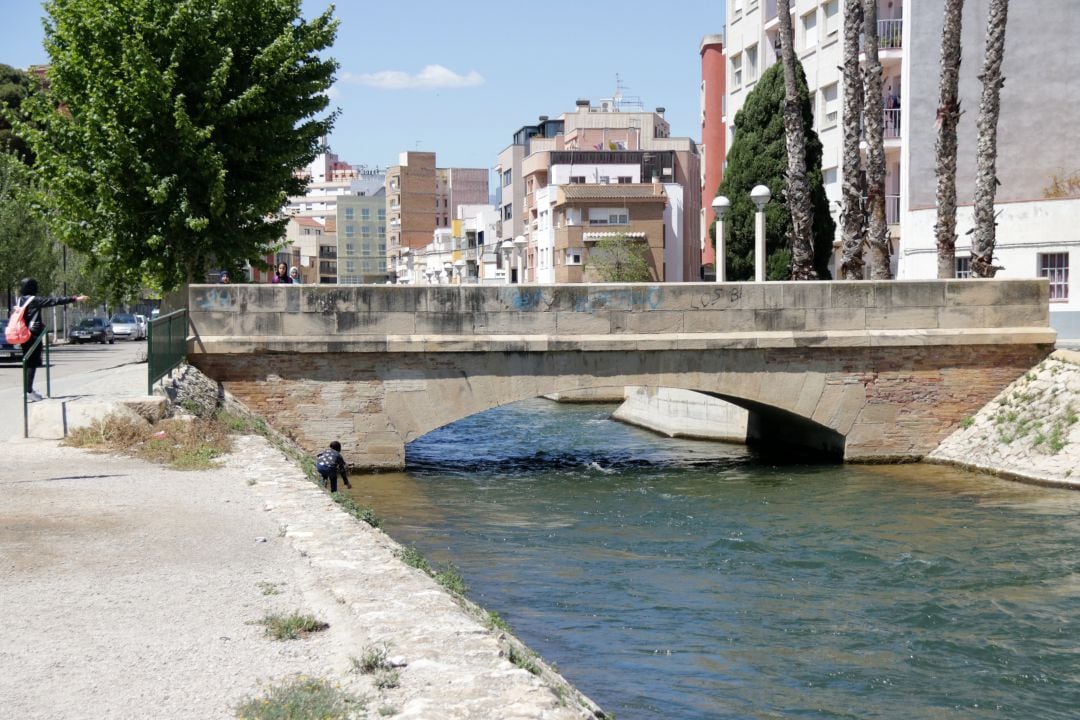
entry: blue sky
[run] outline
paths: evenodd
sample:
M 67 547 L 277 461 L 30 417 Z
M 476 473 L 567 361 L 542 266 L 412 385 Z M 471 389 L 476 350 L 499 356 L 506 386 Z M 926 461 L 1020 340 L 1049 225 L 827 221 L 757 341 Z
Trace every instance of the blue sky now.
M 579 0 L 573 3 L 521 3 L 504 0 L 460 0 L 451 3 L 426 0 L 339 0 L 335 11 L 341 23 L 332 53 L 342 65 L 332 96 L 342 113 L 330 138 L 331 147 L 346 161 L 381 166 L 395 164 L 400 151 L 416 149 L 436 152 L 439 166 L 492 167 L 516 130 L 543 115 L 554 116 L 573 109 L 576 98 L 598 99 L 615 93 L 617 73 L 628 95 L 640 96 L 648 109 L 664 105 L 674 135 L 700 139 L 699 112 L 700 61 L 697 48 L 703 35 L 723 32 L 723 0 L 682 0 L 672 3 L 641 0 Z M 48 62 L 42 46 L 41 4 L 32 0 L 0 0 L 0 62 L 19 67 Z M 330 6 L 327 1 L 304 0 L 304 17 L 312 17 Z

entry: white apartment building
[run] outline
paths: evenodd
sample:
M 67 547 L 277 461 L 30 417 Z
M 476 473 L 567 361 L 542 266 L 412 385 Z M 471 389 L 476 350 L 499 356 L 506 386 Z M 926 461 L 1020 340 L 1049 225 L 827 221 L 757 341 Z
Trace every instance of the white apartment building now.
M 461 205 L 456 207 L 457 216 L 450 223 L 450 227 L 441 227 L 434 230 L 432 243 L 403 253 L 398 278 L 399 284 L 493 284 L 505 281 L 496 267 L 497 233 L 499 225 L 499 212 L 494 205 Z
M 1080 172 L 1080 162 L 1069 157 L 1080 144 L 1080 54 L 1064 52 L 1051 57 L 1044 51 L 1048 38 L 1080 35 L 1080 17 L 1074 0 L 1038 0 L 1037 7 L 1015 4 L 1009 16 L 998 136 L 997 261 L 1003 268 L 998 277 L 1050 277 L 1051 286 L 1051 322 L 1063 337 L 1080 337 L 1080 288 L 1069 273 L 1080 261 L 1080 197 L 1045 198 L 1052 181 Z M 935 145 L 943 0 L 879 0 L 879 54 L 883 70 L 887 217 L 893 242 L 893 267 L 898 279 L 936 278 L 936 248 L 933 230 L 936 219 Z M 814 105 L 815 128 L 822 142 L 825 188 L 835 219 L 839 219 L 842 176 L 842 28 L 846 0 L 792 0 L 795 48 L 806 73 Z M 762 72 L 779 58 L 776 0 L 728 0 L 726 33 L 728 149 L 735 135 L 734 119 Z M 967 0 L 964 13 L 960 96 L 963 113 L 959 128 L 957 277 L 967 276 L 975 169 L 976 122 L 989 0 Z

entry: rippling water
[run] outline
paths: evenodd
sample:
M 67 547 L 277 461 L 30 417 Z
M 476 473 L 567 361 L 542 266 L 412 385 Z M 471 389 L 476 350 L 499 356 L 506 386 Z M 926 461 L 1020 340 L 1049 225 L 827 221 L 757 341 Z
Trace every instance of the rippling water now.
M 619 720 L 643 718 L 1075 718 L 1080 716 L 1080 557 L 1080 493 L 1031 487 L 936 466 L 776 466 L 740 447 L 662 438 L 606 419 L 613 407 L 563 405 L 537 400 L 493 410 L 433 433 L 408 446 L 408 472 L 363 478 L 354 493 L 375 507 L 390 535 L 416 546 L 438 565 L 451 561 L 461 568 L 474 600 L 505 617 L 517 635 Z

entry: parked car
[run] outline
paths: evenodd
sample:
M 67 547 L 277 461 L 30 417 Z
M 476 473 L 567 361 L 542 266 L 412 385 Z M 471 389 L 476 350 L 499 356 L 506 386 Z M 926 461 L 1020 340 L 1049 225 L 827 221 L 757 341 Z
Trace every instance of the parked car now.
M 0 362 L 21 362 L 23 355 L 21 346 L 8 343 L 3 335 L 0 335 Z M 0 322 L 0 327 L 6 327 L 8 320 L 5 316 Z
M 109 321 L 103 318 L 89 318 L 83 320 L 70 331 L 68 338 L 78 345 L 85 342 L 96 342 L 113 344 L 115 339 L 113 327 Z
M 145 338 L 143 327 L 139 323 L 135 315 L 127 313 L 117 313 L 111 319 L 111 323 L 115 336 L 120 339 L 136 340 L 140 340 Z

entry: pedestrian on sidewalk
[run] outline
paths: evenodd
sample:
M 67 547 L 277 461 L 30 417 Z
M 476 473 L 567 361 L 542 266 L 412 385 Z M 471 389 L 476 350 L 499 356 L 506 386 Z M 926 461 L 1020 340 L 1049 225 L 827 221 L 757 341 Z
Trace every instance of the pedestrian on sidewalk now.
M 41 395 L 34 390 L 34 384 L 37 367 L 40 367 L 43 348 L 41 343 L 30 353 L 30 349 L 45 330 L 45 326 L 41 318 L 42 308 L 87 301 L 90 297 L 82 295 L 41 297 L 37 295 L 39 289 L 37 280 L 29 277 L 23 279 L 20 284 L 20 296 L 17 301 L 17 308 L 25 305 L 24 318 L 32 337 L 22 345 L 27 371 L 24 389 L 28 403 L 43 400 Z
M 351 485 L 347 477 L 347 468 L 341 452 L 341 444 L 337 441 L 332 441 L 327 449 L 320 452 L 316 458 L 316 468 L 322 478 L 323 485 L 328 487 L 331 494 L 337 493 L 337 477 L 340 472 L 345 487 L 351 489 Z

